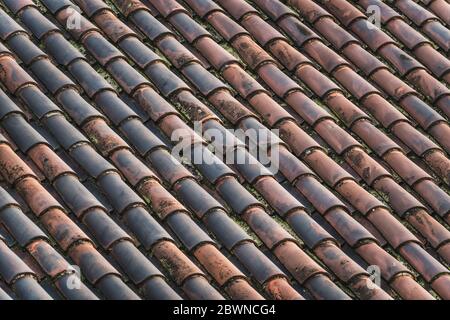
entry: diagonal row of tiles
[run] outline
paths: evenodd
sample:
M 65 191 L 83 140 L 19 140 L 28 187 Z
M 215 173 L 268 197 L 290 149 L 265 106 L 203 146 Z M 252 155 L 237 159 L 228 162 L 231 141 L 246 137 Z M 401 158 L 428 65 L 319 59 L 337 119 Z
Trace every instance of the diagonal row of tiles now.
M 232 298 L 261 297 L 245 280 L 244 276 L 212 245 L 213 241 L 189 218 L 188 211 L 162 187 L 157 177 L 133 154 L 132 150 L 108 124 L 103 116 L 77 94 L 75 85 L 47 59 L 9 16 L 2 12 L 1 37 L 53 95 L 60 106 L 116 168 L 107 163 L 60 113 L 60 109 L 41 93 L 36 84 L 3 48 L 2 69 L 6 71 L 1 79 L 12 95 L 18 96 L 40 121 L 59 141 L 75 161 L 87 169 L 140 242 L 161 260 L 172 263 L 168 271 L 189 298 L 220 298 L 220 294 L 208 285 L 200 270 L 174 246 L 171 237 L 146 213 L 145 204 L 118 175 L 116 169 L 151 206 L 216 282 Z M 283 73 L 275 61 L 248 36 L 248 31 L 282 63 L 309 86 L 334 112 L 347 118 L 346 125 L 375 151 L 381 140 L 370 142 L 363 139 L 383 138 L 387 146 L 377 152 L 439 215 L 448 219 L 448 195 L 434 183 L 432 177 L 404 156 L 400 147 L 369 122 L 370 118 L 353 104 L 299 52 L 242 0 L 221 3 L 247 30 L 243 29 L 211 1 L 187 1 L 198 14 L 209 22 L 236 50 L 253 71 L 341 156 L 377 191 L 390 193 L 389 201 L 393 209 L 412 224 L 430 243 L 445 261 L 449 262 L 448 230 L 426 212 L 426 208 L 399 186 L 385 169 L 367 155 L 359 143 L 336 124 L 332 117 L 312 102 L 293 81 Z M 425 279 L 441 297 L 448 298 L 448 270 L 421 248 L 420 241 L 392 216 L 387 207 L 358 185 L 352 176 L 342 170 L 270 95 L 244 70 L 236 59 L 215 43 L 211 36 L 192 19 L 184 8 L 172 1 L 149 1 L 153 6 L 185 37 L 261 117 L 269 126 L 281 128 L 281 172 L 314 206 L 356 252 L 369 263 L 381 265 L 384 278 L 402 298 L 432 298 L 409 274 L 408 270 L 379 246 L 376 239 L 349 215 L 348 207 L 335 197 L 294 154 L 306 162 L 327 184 L 367 217 L 387 240 Z M 206 192 L 182 166 L 171 161 L 167 148 L 138 119 L 137 115 L 115 94 L 111 88 L 30 1 L 4 1 L 36 38 L 42 42 L 49 54 L 75 78 L 90 98 L 173 190 L 177 196 L 240 261 L 270 298 L 302 298 L 289 284 L 283 273 L 255 247 L 247 235 L 227 217 L 225 209 Z M 175 128 L 185 127 L 193 143 L 202 142 L 183 121 L 178 112 L 154 91 L 152 84 L 166 99 L 182 109 L 189 120 L 202 120 L 205 127 L 227 131 L 212 110 L 195 98 L 190 88 L 164 65 L 160 59 L 102 1 L 75 1 L 98 26 L 152 80 L 151 84 L 128 64 L 124 56 L 99 33 L 97 28 L 84 19 L 82 29 L 68 30 L 136 101 L 168 137 Z M 315 298 L 347 298 L 346 294 L 329 280 L 327 273 L 301 250 L 290 235 L 264 212 L 264 207 L 241 186 L 231 170 L 225 166 L 214 167 L 201 165 L 198 169 L 225 201 L 255 232 L 297 281 L 306 287 Z M 369 285 L 368 274 L 340 250 L 331 236 L 306 214 L 303 207 L 270 175 L 256 176 L 257 169 L 244 165 L 236 168 L 290 226 L 322 262 L 360 298 L 389 298 L 380 288 Z M 114 1 L 121 11 L 169 60 L 232 125 L 243 128 L 264 128 L 259 119 L 234 97 L 229 89 L 203 67 L 201 62 L 181 45 L 171 32 L 152 16 L 157 12 L 137 1 Z M 104 210 L 91 196 L 80 209 L 79 199 L 71 199 L 72 188 L 84 189 L 69 168 L 60 169 L 64 164 L 26 122 L 16 105 L 4 103 L 10 106 L 4 114 L 2 124 L 15 142 L 42 170 L 64 200 L 83 223 L 89 225 L 85 215 L 92 212 L 103 217 L 102 226 L 114 229 Z M 90 222 L 90 228 L 105 248 L 114 252 L 119 264 L 127 252 L 143 265 L 126 272 L 136 285 L 145 285 L 149 299 L 161 287 L 157 292 L 172 297 L 176 295 L 130 241 L 118 241 L 129 237 L 116 230 L 115 234 L 107 236 L 99 230 L 100 222 Z M 428 168 L 440 172 L 448 172 L 448 161 L 442 149 L 434 145 L 415 153 L 425 158 Z M 394 119 L 388 127 L 398 126 L 396 135 L 417 148 L 417 141 L 430 141 L 427 137 L 414 129 L 406 119 Z M 113 293 L 103 284 L 121 286 L 118 275 L 106 277 L 106 263 L 98 263 L 102 275 L 87 277 L 106 296 Z M 63 26 L 67 26 L 67 19 L 73 12 L 68 1 L 42 1 Z M 428 126 L 434 128 L 440 144 L 445 148 L 448 141 L 444 139 L 448 124 L 435 112 L 435 120 Z M 25 181 L 23 189 L 36 188 L 36 178 L 31 173 L 11 177 L 10 184 Z M 95 254 L 84 234 L 68 244 L 61 239 L 63 251 L 85 245 Z M 372 89 L 359 95 L 360 100 L 371 97 L 387 108 L 394 108 L 377 92 Z M 346 76 L 333 76 L 338 80 L 357 76 L 348 65 L 338 65 Z M 262 9 L 279 8 L 277 1 L 255 1 Z M 46 203 L 35 214 L 45 216 L 56 206 Z M 7 153 L 5 149 L 5 161 L 20 163 L 19 157 Z M 424 103 L 415 94 L 409 94 L 409 104 Z M 28 128 L 28 134 L 18 133 L 14 128 Z M 123 295 L 133 295 L 122 286 Z M 145 276 L 136 272 L 149 269 Z M 325 88 L 320 88 L 321 83 L 331 83 Z M 246 151 L 236 143 L 237 150 Z M 282 60 L 285 53 L 291 58 Z

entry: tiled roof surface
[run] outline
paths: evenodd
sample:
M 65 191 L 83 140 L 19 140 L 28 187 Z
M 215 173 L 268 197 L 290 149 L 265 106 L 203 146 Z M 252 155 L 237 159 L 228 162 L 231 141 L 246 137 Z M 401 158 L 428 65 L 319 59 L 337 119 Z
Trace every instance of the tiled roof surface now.
M 358 0 L 250 0 L 110 0 L 1 0 L 0 15 L 0 299 L 450 299 L 450 125 L 450 29 L 450 4 L 444 0 Z M 215 158 L 206 145 L 211 142 L 193 130 L 193 122 L 200 121 L 204 127 L 233 136 L 230 129 L 278 130 L 279 173 L 274 174 L 259 163 L 227 165 Z M 216 161 L 194 164 L 174 160 L 171 137 L 180 127 L 193 147 Z M 251 156 L 241 141 L 234 139 L 229 147 L 246 157 Z M 374 283 L 369 265 L 381 272 L 381 283 Z M 372 10 L 381 21 L 380 27 L 372 23 Z M 81 283 L 75 275 L 77 266 L 81 272 Z

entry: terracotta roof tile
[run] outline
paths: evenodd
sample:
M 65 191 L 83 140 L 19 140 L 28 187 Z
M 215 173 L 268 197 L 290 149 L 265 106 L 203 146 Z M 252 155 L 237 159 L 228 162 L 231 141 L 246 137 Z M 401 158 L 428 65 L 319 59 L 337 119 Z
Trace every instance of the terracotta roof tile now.
M 4 0 L 0 13 L 0 176 L 0 299 L 394 299 L 450 299 L 450 157 L 450 99 L 449 22 L 445 12 L 449 7 L 447 2 L 400 0 L 390 4 L 379 1 L 243 0 L 115 0 L 107 2 L 99 0 L 40 0 L 47 10 L 33 2 Z M 251 143 L 262 146 L 270 143 L 270 153 L 278 155 L 278 170 L 270 171 L 263 159 L 252 154 Z M 365 9 L 376 4 L 380 10 L 380 28 L 372 24 Z M 378 266 L 384 285 L 373 284 L 368 266 Z M 182 160 L 175 158 L 179 138 L 187 148 Z M 236 130 L 258 132 L 249 139 L 242 139 Z M 220 158 L 217 152 L 232 153 L 233 164 Z M 212 153 L 212 146 L 220 136 L 228 139 Z M 186 156 L 201 156 L 201 162 L 188 163 Z

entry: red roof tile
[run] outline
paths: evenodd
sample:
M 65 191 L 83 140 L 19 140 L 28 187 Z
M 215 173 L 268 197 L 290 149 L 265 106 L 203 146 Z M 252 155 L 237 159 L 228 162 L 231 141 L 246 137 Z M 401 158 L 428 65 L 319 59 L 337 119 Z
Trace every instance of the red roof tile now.
M 43 7 L 30 0 L 4 0 L 0 18 L 0 187 L 0 299 L 434 299 L 450 299 L 450 126 L 450 97 L 449 22 L 444 13 L 449 7 L 445 1 L 396 1 L 391 5 L 380 1 L 242 0 L 110 0 L 41 0 Z M 251 153 L 251 142 L 262 146 L 270 136 L 270 152 L 278 156 L 278 172 L 273 172 Z M 212 152 L 213 132 L 229 138 L 221 151 L 247 161 L 230 164 Z M 191 163 L 176 159 L 174 134 L 204 161 Z M 372 24 L 367 10 L 376 6 L 380 11 L 380 27 Z M 241 139 L 236 129 L 258 132 L 251 140 Z M 381 284 L 373 283 L 372 267 L 380 270 Z M 51 292 L 42 284 L 48 278 L 56 290 Z M 195 130 L 199 122 L 203 131 Z

